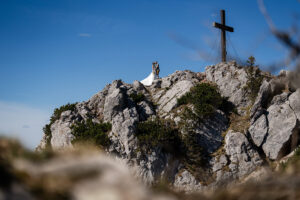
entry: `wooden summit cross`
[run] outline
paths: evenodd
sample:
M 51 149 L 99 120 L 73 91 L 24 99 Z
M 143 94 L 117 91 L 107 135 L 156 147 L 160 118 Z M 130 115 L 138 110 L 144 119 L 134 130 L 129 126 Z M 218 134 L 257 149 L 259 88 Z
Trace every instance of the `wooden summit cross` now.
M 222 62 L 226 62 L 226 53 L 227 55 L 226 48 L 226 31 L 233 32 L 234 32 L 234 29 L 232 27 L 228 26 L 226 26 L 225 21 L 225 10 L 220 10 L 221 20 L 221 24 L 216 22 L 213 23 L 213 26 L 217 28 L 221 29 L 221 46 L 222 58 Z

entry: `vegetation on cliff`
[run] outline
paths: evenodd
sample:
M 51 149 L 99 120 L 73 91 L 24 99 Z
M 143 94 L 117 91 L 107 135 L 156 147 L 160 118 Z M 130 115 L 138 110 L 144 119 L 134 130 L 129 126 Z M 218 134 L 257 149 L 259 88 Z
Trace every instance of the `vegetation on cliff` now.
M 179 149 L 177 145 L 180 145 L 180 139 L 179 132 L 176 126 L 175 127 L 175 123 L 169 120 L 164 120 L 157 118 L 155 119 L 151 119 L 137 124 L 136 133 L 139 142 L 139 146 L 142 151 L 147 151 L 156 147 L 160 147 L 165 151 L 171 153 L 175 153 Z
M 51 134 L 51 126 L 54 122 L 60 118 L 62 112 L 67 111 L 67 110 L 74 111 L 76 108 L 76 103 L 71 103 L 73 104 L 67 103 L 69 104 L 64 105 L 59 108 L 55 108 L 53 113 L 50 119 L 50 123 L 45 125 L 43 128 L 43 131 L 47 138 L 47 146 L 49 147 L 52 145 L 50 144 L 52 135 Z
M 100 122 L 102 123 L 96 123 L 91 120 L 93 119 L 88 119 L 84 122 L 78 122 L 75 124 L 71 126 L 72 132 L 72 133 L 75 137 L 76 138 L 72 140 L 72 143 L 85 142 L 91 143 L 104 148 L 109 146 L 111 142 L 108 136 L 108 134 L 111 129 L 111 125 L 110 123 L 106 123 Z
M 264 77 L 261 72 L 261 71 L 257 65 L 255 65 L 255 58 L 252 56 L 250 56 L 247 61 L 248 66 L 246 66 L 247 80 L 247 81 L 245 88 L 243 88 L 249 92 L 249 96 L 252 102 L 254 102 L 256 97 L 258 93 Z
M 219 107 L 222 103 L 222 98 L 220 94 L 217 89 L 217 87 L 208 83 L 200 83 L 190 89 L 191 90 L 177 100 L 177 102 L 178 106 L 188 104 L 192 104 L 194 107 L 196 116 L 201 119 L 207 117 L 211 116 L 214 113 L 215 109 Z
M 136 103 L 138 103 L 144 100 L 145 98 L 144 94 L 142 93 L 132 93 L 130 96 L 131 99 Z

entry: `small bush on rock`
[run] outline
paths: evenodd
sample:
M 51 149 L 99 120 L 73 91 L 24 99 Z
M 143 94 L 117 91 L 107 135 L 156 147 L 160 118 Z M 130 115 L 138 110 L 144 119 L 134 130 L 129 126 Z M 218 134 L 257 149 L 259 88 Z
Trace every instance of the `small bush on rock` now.
M 190 88 L 192 89 L 180 98 L 177 101 L 178 106 L 188 104 L 193 104 L 195 110 L 195 114 L 196 114 L 198 118 L 203 118 L 211 116 L 214 112 L 216 108 L 217 108 L 221 105 L 223 100 L 217 89 L 217 87 L 207 83 L 202 83 Z
M 67 111 L 67 110 L 74 111 L 76 108 L 76 103 L 71 104 L 69 103 L 65 105 L 64 105 L 59 108 L 55 108 L 54 112 L 50 119 L 50 123 L 53 123 L 60 118 L 62 112 Z
M 143 93 L 139 93 L 135 94 L 137 93 L 132 93 L 130 96 L 131 99 L 136 103 L 138 103 L 144 100 L 145 98 L 144 94 Z
M 50 119 L 50 123 L 45 125 L 43 128 L 43 131 L 46 136 L 47 140 L 46 142 L 48 147 L 52 146 L 50 145 L 52 135 L 51 134 L 51 126 L 54 122 L 60 118 L 62 112 L 67 111 L 67 110 L 74 111 L 76 108 L 76 104 L 78 103 L 71 103 L 73 104 L 67 103 L 69 104 L 64 105 L 59 108 L 55 108 L 54 112 L 51 117 Z
M 136 136 L 137 134 L 139 149 L 142 154 L 153 152 L 151 151 L 157 147 L 160 147 L 164 151 L 171 154 L 178 159 L 182 160 L 183 167 L 191 173 L 200 181 L 207 182 L 212 178 L 205 175 L 209 173 L 205 170 L 208 164 L 208 160 L 209 156 L 199 143 L 199 138 L 197 134 L 193 132 L 189 132 L 183 135 L 179 131 L 174 122 L 168 120 L 164 120 L 157 118 L 155 119 L 137 123 Z
M 185 160 L 189 167 L 190 166 L 194 167 L 199 166 L 203 166 L 203 149 L 199 144 L 199 142 L 197 136 L 198 135 L 193 132 L 188 132 L 183 138 L 184 150 L 186 157 L 185 155 Z
M 249 93 L 250 99 L 254 102 L 264 78 L 264 76 L 262 75 L 260 70 L 258 66 L 255 66 L 255 58 L 252 56 L 250 56 L 247 61 L 248 65 L 246 68 L 247 78 L 248 79 L 246 84 L 245 88 Z
M 143 151 L 143 149 L 150 150 L 156 147 L 160 147 L 164 150 L 170 153 L 176 153 L 176 149 L 178 149 L 178 145 L 180 145 L 180 141 L 178 129 L 176 128 L 174 123 L 172 121 L 164 120 L 157 118 L 156 119 L 147 121 L 141 122 L 137 124 L 136 134 L 139 142 L 139 146 Z
M 108 136 L 108 134 L 111 129 L 111 124 L 109 123 L 96 123 L 91 120 L 93 119 L 89 119 L 85 121 L 87 122 L 78 122 L 75 124 L 71 126 L 72 132 L 72 133 L 75 137 L 75 138 L 72 142 L 72 143 L 83 142 L 89 142 L 102 147 L 108 147 L 110 144 L 110 140 Z

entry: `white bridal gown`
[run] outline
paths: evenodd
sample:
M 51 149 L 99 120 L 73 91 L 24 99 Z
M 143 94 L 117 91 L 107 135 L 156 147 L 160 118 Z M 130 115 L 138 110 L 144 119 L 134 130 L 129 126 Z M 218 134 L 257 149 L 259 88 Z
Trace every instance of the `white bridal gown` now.
M 155 81 L 155 76 L 153 72 L 151 72 L 149 76 L 140 82 L 144 85 L 147 86 L 151 86 L 153 81 L 154 79 Z

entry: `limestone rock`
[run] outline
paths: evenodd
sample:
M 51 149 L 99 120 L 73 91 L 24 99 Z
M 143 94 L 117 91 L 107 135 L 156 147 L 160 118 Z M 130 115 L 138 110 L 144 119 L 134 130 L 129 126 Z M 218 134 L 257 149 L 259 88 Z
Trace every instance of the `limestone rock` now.
M 227 158 L 223 153 L 221 156 L 217 158 L 215 157 L 214 156 L 212 163 L 211 161 L 212 165 L 212 171 L 215 172 L 219 171 L 220 170 L 228 164 L 228 162 Z
M 76 121 L 81 121 L 82 117 L 81 116 L 70 111 L 65 111 L 61 113 L 61 115 L 60 119 L 56 121 L 50 126 L 52 138 L 51 136 L 51 145 L 53 149 L 60 149 L 72 147 L 72 143 L 71 143 L 74 138 L 74 137 L 71 132 L 71 127 L 74 123 Z
M 254 104 L 251 109 L 250 115 L 251 121 L 251 123 L 254 123 L 255 120 L 259 118 L 261 114 L 265 113 L 267 108 L 268 108 L 269 104 L 272 104 L 271 99 L 272 101 L 273 97 L 277 95 L 282 93 L 282 92 L 285 88 L 282 80 L 281 79 L 279 74 L 279 77 L 269 80 L 271 81 L 264 80 L 260 88 L 259 92 L 257 96 Z M 282 99 L 283 101 L 287 99 Z
M 237 66 L 237 64 L 233 62 L 223 63 L 223 62 L 213 66 L 208 66 L 205 71 L 207 80 L 216 83 L 219 89 L 222 96 L 227 97 L 229 101 L 233 103 L 237 108 L 240 113 L 244 113 L 242 108 L 249 106 L 251 102 L 244 88 L 246 85 L 248 78 L 247 80 L 247 75 L 245 69 L 245 68 Z
M 217 110 L 213 116 L 211 118 L 205 119 L 203 123 L 202 123 L 194 129 L 195 134 L 198 136 L 199 145 L 203 147 L 207 153 L 212 153 L 218 149 L 222 144 L 223 139 L 222 134 L 228 127 L 228 121 L 225 114 L 221 111 Z
M 144 91 L 145 89 L 144 85 L 140 82 L 138 81 L 134 81 L 133 84 L 133 88 L 137 91 Z
M 250 126 L 249 130 L 250 136 L 251 134 L 252 139 L 256 146 L 260 147 L 263 143 L 266 138 L 266 137 L 268 133 L 268 120 L 266 116 L 266 115 L 263 114 Z
M 135 129 L 135 124 L 138 120 L 138 115 L 137 111 L 135 107 L 131 108 L 127 108 L 120 112 L 115 116 L 112 119 L 112 132 L 116 137 L 117 141 L 113 140 L 113 142 L 118 142 L 121 146 L 122 151 L 118 153 L 122 154 L 130 155 L 137 146 L 136 145 L 136 139 L 134 135 Z
M 288 153 L 295 148 L 295 145 L 297 145 L 298 137 L 299 123 L 296 116 L 294 112 L 291 108 L 290 103 L 288 100 L 288 93 L 283 93 L 274 97 L 272 101 L 272 105 L 267 109 L 268 113 L 268 117 L 269 127 L 268 135 L 266 141 L 263 145 L 263 149 L 267 157 L 274 160 L 282 157 Z
M 143 101 L 139 103 L 138 102 L 137 108 L 138 114 L 139 112 L 140 121 L 144 121 L 151 116 L 156 114 L 155 111 L 154 107 L 148 102 L 147 101 Z
M 51 144 L 54 149 L 71 147 L 73 138 L 70 127 L 76 122 L 82 122 L 90 118 L 94 122 L 106 121 L 112 124 L 112 129 L 109 135 L 112 145 L 107 149 L 107 153 L 114 156 L 136 170 L 136 175 L 150 185 L 162 179 L 167 180 L 176 188 L 187 191 L 193 191 L 205 188 L 191 173 L 184 168 L 184 163 L 173 155 L 167 153 L 158 147 L 152 149 L 145 153 L 141 153 L 138 148 L 138 140 L 135 134 L 137 123 L 156 117 L 173 120 L 178 126 L 183 120 L 179 114 L 183 108 L 177 108 L 177 100 L 194 86 L 205 78 L 218 86 L 220 93 L 236 106 L 240 114 L 244 114 L 244 108 L 252 104 L 244 87 L 247 81 L 245 69 L 232 62 L 206 67 L 206 74 L 187 71 L 178 71 L 164 78 L 155 80 L 151 86 L 146 87 L 136 80 L 133 84 L 127 84 L 119 80 L 107 85 L 104 89 L 85 102 L 77 103 L 75 111 L 64 111 L 58 120 L 52 124 L 51 129 L 52 135 Z M 271 159 L 277 159 L 294 148 L 298 141 L 300 109 L 300 89 L 293 93 L 284 93 L 273 97 L 279 90 L 273 80 L 264 81 L 250 113 L 251 120 L 248 137 L 241 133 L 230 130 L 224 139 L 222 135 L 229 127 L 228 115 L 217 109 L 215 114 L 194 126 L 194 131 L 197 135 L 197 143 L 211 156 L 207 172 L 216 179 L 210 186 L 226 183 L 231 180 L 237 180 L 256 170 L 256 168 L 262 164 L 262 160 L 255 148 L 262 148 L 267 157 Z M 138 101 L 133 99 L 132 94 L 141 94 L 145 95 L 143 99 Z M 46 145 L 47 138 L 45 136 L 40 145 L 41 148 Z M 213 155 L 220 147 L 222 151 L 218 152 L 218 158 Z M 181 134 L 185 134 L 182 129 Z
M 166 92 L 158 101 L 159 107 L 158 109 L 162 112 L 167 113 L 171 111 L 172 109 L 176 107 L 177 103 L 177 98 L 179 98 L 189 91 L 191 87 L 195 86 L 194 85 L 192 81 L 187 80 L 183 80 L 178 82 L 172 87 L 168 90 Z
M 224 149 L 225 147 L 226 154 L 229 158 L 230 162 L 229 168 L 231 172 L 232 173 L 237 175 L 237 177 L 242 177 L 250 173 L 255 170 L 258 166 L 260 166 L 263 162 L 258 153 L 251 145 L 245 135 L 241 133 L 232 131 L 229 131 L 226 136 L 225 139 L 225 144 Z
M 111 121 L 115 115 L 117 115 L 119 111 L 124 109 L 125 107 L 125 94 L 120 88 L 116 88 L 112 87 L 111 89 L 110 87 L 109 93 L 106 98 L 105 100 L 103 113 L 105 122 L 106 121 Z
M 259 92 L 253 105 L 250 112 L 251 123 L 252 123 L 262 115 L 267 107 L 268 100 L 270 99 L 272 94 L 271 85 L 268 81 L 264 80 L 260 88 Z
M 201 185 L 202 184 L 198 182 L 191 173 L 186 170 L 184 170 L 176 174 L 176 175 L 174 183 L 174 187 L 178 190 L 190 192 L 195 191 L 199 191 L 205 188 L 205 186 Z
M 260 90 L 255 102 L 251 110 L 251 125 L 249 129 L 249 132 L 255 145 L 262 148 L 267 157 L 273 160 L 279 159 L 287 154 L 296 147 L 298 143 L 299 123 L 299 118 L 298 118 L 300 111 L 299 107 L 300 103 L 300 93 L 298 90 L 292 94 L 289 92 L 282 92 L 283 87 L 281 83 L 278 83 L 278 80 L 272 79 L 270 82 L 264 81 L 260 88 Z
M 294 91 L 294 93 L 290 95 L 289 100 L 291 108 L 294 112 L 299 122 L 300 120 L 300 89 L 297 89 L 295 93 Z
M 154 103 L 158 104 L 159 105 L 158 110 L 162 113 L 166 113 L 173 109 L 176 105 L 177 103 L 177 99 L 190 90 L 191 87 L 203 80 L 203 76 L 201 76 L 196 73 L 187 70 L 183 71 L 177 71 L 174 73 L 168 76 L 161 79 L 156 80 L 156 82 L 149 87 L 151 93 L 151 97 Z
M 70 125 L 72 125 L 68 122 L 56 121 L 51 127 L 52 138 L 51 139 L 51 144 L 52 148 L 57 149 L 72 147 L 72 146 L 71 142 L 74 137 L 71 133 Z
M 166 167 L 170 167 L 171 166 L 167 166 L 170 158 L 167 154 L 162 153 L 160 148 L 154 148 L 151 153 L 147 155 L 143 155 L 139 154 L 136 159 L 137 163 L 136 170 L 137 168 L 137 176 L 141 178 L 143 182 L 150 185 L 154 183 L 160 179 Z
M 174 73 L 168 76 L 161 79 L 162 80 L 161 84 L 161 88 L 169 88 L 176 83 L 181 81 L 184 80 L 188 80 L 194 82 L 198 82 L 204 78 L 202 77 L 197 75 L 197 73 L 192 72 L 188 70 L 184 70 L 186 71 L 177 71 Z
M 105 102 L 105 98 L 108 94 L 108 90 L 110 86 L 110 84 L 108 85 L 106 85 L 104 89 L 96 94 L 91 98 L 87 101 L 88 107 L 96 114 L 97 118 L 102 119 L 103 119 L 104 106 Z

